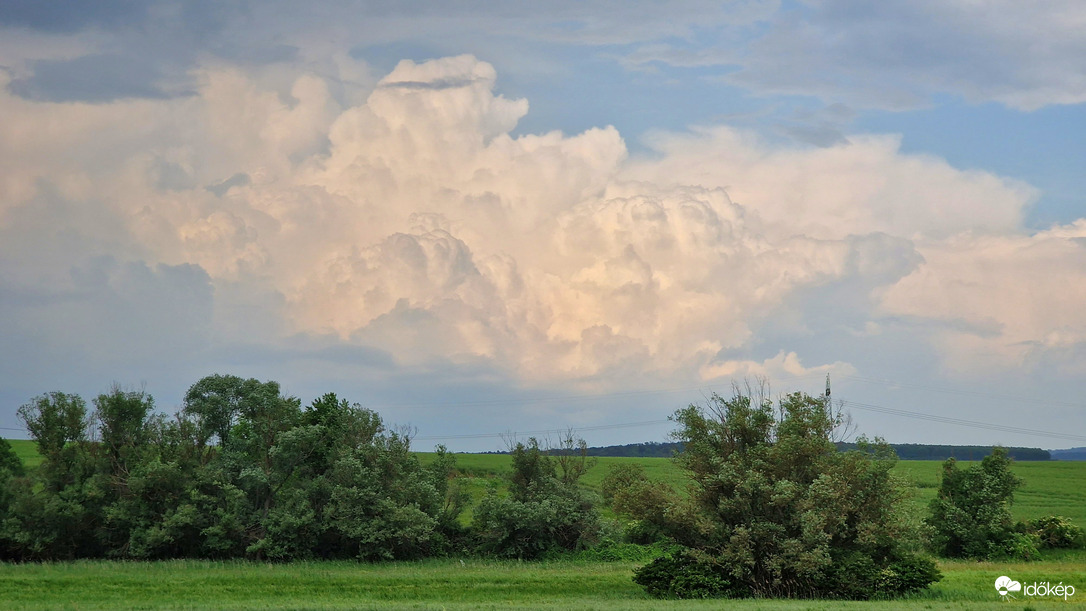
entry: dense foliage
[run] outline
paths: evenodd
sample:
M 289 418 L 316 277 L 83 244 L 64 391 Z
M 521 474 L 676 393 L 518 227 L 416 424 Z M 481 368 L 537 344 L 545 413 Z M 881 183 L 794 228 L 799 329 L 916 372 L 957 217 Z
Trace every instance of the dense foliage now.
M 572 551 L 588 547 L 597 541 L 601 525 L 593 494 L 578 486 L 578 481 L 590 465 L 586 458 L 584 441 L 574 450 L 573 436 L 568 436 L 560 450 L 553 456 L 544 451 L 534 437 L 526 443 L 517 443 L 512 452 L 513 473 L 508 496 L 502 496 L 493 487 L 475 509 L 473 525 L 482 551 L 499 556 L 533 559 L 554 551 Z
M 410 449 L 408 436 L 386 428 L 377 414 L 328 393 L 303 409 L 298 399 L 282 395 L 277 383 L 214 374 L 199 381 L 188 390 L 183 410 L 172 418 L 156 412 L 150 395 L 116 388 L 95 398 L 90 415 L 82 398 L 62 393 L 43 394 L 18 409 L 37 445 L 44 463 L 28 476 L 9 459 L 10 448 L 0 446 L 0 557 L 11 559 L 238 557 L 277 559 L 357 557 L 363 559 L 415 558 L 444 552 L 459 535 L 458 517 L 464 498 L 449 481 L 455 463 L 441 448 L 434 463 L 424 468 Z
M 932 530 L 932 547 L 937 554 L 947 557 L 986 560 L 1005 558 L 1028 560 L 1037 559 L 1039 549 L 1086 547 L 1086 536 L 1081 528 L 1061 516 L 1047 516 L 1023 522 L 1013 523 L 1010 511 L 1015 492 L 1023 483 L 1011 471 L 1012 460 L 1007 449 L 996 447 L 981 463 L 962 470 L 952 458 L 943 464 L 942 480 L 936 497 L 930 504 L 930 516 L 926 519 Z
M 1010 471 L 1011 461 L 1005 448 L 997 448 L 979 464 L 966 469 L 959 468 L 955 459 L 948 459 L 943 466 L 942 480 L 935 499 L 931 501 L 928 522 L 932 529 L 932 548 L 943 557 L 983 559 L 1010 558 L 1030 559 L 1037 556 L 1036 541 L 1025 533 L 1017 532 L 1009 510 L 1015 491 L 1023 483 Z
M 689 473 L 693 482 L 687 498 L 675 496 L 632 473 L 614 475 L 608 483 L 615 510 L 635 518 L 643 531 L 651 528 L 688 548 L 641 568 L 635 578 L 652 594 L 666 596 L 838 597 L 859 599 L 898 595 L 926 587 L 940 577 L 932 560 L 918 554 L 919 534 L 902 511 L 903 486 L 890 475 L 894 456 L 886 444 L 861 442 L 860 451 L 838 452 L 832 436 L 842 421 L 825 400 L 798 393 L 786 396 L 777 405 L 739 392 L 730 400 L 714 395 L 706 408 L 691 405 L 673 416 L 680 428 L 676 435 L 686 450 L 675 458 Z
M 633 518 L 626 526 L 624 534 L 632 542 L 644 544 L 665 540 L 686 541 L 695 521 L 691 517 L 688 506 L 678 503 L 675 489 L 666 483 L 649 480 L 640 464 L 620 464 L 613 466 L 601 483 L 601 492 L 616 514 Z
M 658 457 L 669 458 L 683 449 L 681 444 L 676 443 L 644 442 L 642 443 L 595 447 L 589 447 L 587 451 L 589 456 L 604 457 Z
M 1042 549 L 1081 548 L 1086 547 L 1086 535 L 1082 528 L 1072 523 L 1070 519 L 1065 517 L 1050 515 L 1016 524 L 1016 530 L 1027 534 L 1033 538 Z
M 459 518 L 468 499 L 455 477 L 455 458 L 441 446 L 425 467 L 412 451 L 407 432 L 388 429 L 376 413 L 328 393 L 303 408 L 299 399 L 282 395 L 278 383 L 214 374 L 200 380 L 187 391 L 183 408 L 171 418 L 157 412 L 149 394 L 116 388 L 94 399 L 91 413 L 82 397 L 56 392 L 36 397 L 18 410 L 42 457 L 42 465 L 28 474 L 6 441 L 0 444 L 0 559 L 37 560 L 88 558 L 244 558 L 275 560 L 316 558 L 413 559 L 461 551 L 531 559 L 550 552 L 582 549 L 596 542 L 601 527 L 594 497 L 577 484 L 589 466 L 584 443 L 567 436 L 562 447 L 549 454 L 535 439 L 515 446 L 509 496 L 490 494 L 477 507 L 472 528 L 463 527 Z

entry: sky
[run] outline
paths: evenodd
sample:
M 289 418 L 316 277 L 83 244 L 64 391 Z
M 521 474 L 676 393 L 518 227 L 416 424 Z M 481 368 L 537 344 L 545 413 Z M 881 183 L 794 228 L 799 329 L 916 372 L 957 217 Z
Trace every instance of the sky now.
M 36 395 L 56 390 L 92 398 L 115 384 L 151 393 L 160 411 L 175 412 L 190 384 L 213 372 L 276 381 L 305 404 L 328 391 L 378 411 L 387 423 L 413 429 L 417 450 L 442 443 L 455 451 L 501 450 L 512 440 L 573 430 L 591 445 L 668 441 L 673 411 L 751 380 L 768 379 L 772 393 L 823 393 L 827 377 L 859 433 L 897 443 L 1086 447 L 1086 5 L 1078 0 L 883 0 L 715 0 L 708 2 L 242 2 L 117 0 L 100 2 L 7 0 L 0 13 L 0 436 L 26 438 L 15 410 Z

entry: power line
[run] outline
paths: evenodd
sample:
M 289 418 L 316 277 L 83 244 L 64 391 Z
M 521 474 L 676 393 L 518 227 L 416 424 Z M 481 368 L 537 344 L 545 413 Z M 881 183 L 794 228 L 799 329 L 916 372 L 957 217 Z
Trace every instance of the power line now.
M 628 428 L 661 424 L 670 422 L 666 419 L 648 421 L 579 427 L 572 427 L 557 429 L 551 429 L 527 431 L 513 431 L 505 433 L 486 433 L 438 436 L 422 436 L 414 437 L 413 440 L 435 440 L 499 438 L 511 436 L 524 435 L 559 434 L 572 430 L 576 432 Z
M 1086 436 L 1051 432 L 999 424 L 980 422 L 917 412 L 846 400 L 842 401 L 843 405 L 863 410 L 929 421 L 995 431 L 1042 437 L 1046 437 L 1074 441 L 1086 441 Z
M 606 393 L 542 397 L 525 399 L 501 399 L 497 400 L 445 403 L 384 405 L 373 406 L 374 409 L 391 407 L 408 408 L 461 407 L 527 405 L 542 402 L 563 402 L 577 400 L 588 400 L 611 399 L 626 396 L 636 396 L 666 394 L 681 392 L 704 391 L 713 392 L 713 386 L 721 387 L 717 384 L 665 389 L 622 391 Z M 508 436 L 558 434 L 572 430 L 576 432 L 620 429 L 662 424 L 667 424 L 668 419 L 576 427 L 495 433 L 474 433 L 454 435 L 429 435 L 413 437 L 417 441 L 462 440 L 477 439 L 500 438 Z M 822 371 L 793 377 L 789 380 L 799 380 L 822 376 Z
M 845 406 L 861 410 L 971 428 L 1072 441 L 1086 441 L 1086 436 L 1052 432 L 962 419 L 882 406 L 873 404 L 847 400 L 841 402 Z M 499 438 L 519 435 L 559 434 L 571 430 L 578 432 L 629 428 L 668 423 L 668 419 L 636 422 L 527 431 L 517 431 L 501 433 L 482 433 L 436 436 L 420 436 L 413 439 L 421 441 Z
M 851 375 L 844 375 L 843 378 L 866 383 L 878 384 L 889 387 L 897 387 L 949 394 L 995 398 L 1019 402 L 1053 406 L 1077 408 L 1086 410 L 1086 404 L 1061 401 L 1040 400 L 1035 397 L 1022 397 L 990 392 L 974 390 L 953 389 L 908 383 L 904 383 L 891 380 Z

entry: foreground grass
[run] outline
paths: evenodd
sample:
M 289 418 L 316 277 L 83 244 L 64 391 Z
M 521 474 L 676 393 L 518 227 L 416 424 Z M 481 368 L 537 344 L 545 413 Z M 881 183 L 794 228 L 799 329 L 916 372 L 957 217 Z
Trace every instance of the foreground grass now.
M 162 562 L 119 562 L 97 561 L 46 564 L 0 565 L 0 605 L 5 609 L 586 609 L 720 609 L 723 601 L 663 601 L 650 599 L 631 581 L 633 563 L 596 563 L 567 560 L 527 563 L 453 559 L 415 563 L 360 564 L 348 562 L 319 562 L 270 565 L 247 562 L 172 561 Z M 1007 609 L 1086 608 L 1086 554 L 1077 552 L 1029 564 L 952 562 L 940 564 L 945 578 L 932 589 L 905 600 L 863 602 L 806 600 L 796 601 L 759 600 L 727 601 L 727 608 L 744 610 L 763 609 L 829 610 L 834 609 Z M 999 575 L 1009 575 L 1025 584 L 1044 581 L 1076 585 L 1076 595 L 1067 601 L 1019 595 L 1015 601 L 1002 603 L 992 584 Z

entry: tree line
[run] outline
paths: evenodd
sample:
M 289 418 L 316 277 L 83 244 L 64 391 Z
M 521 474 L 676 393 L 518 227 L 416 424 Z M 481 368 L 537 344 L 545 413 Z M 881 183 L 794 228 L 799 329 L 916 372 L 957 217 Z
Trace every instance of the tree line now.
M 423 465 L 411 450 L 408 431 L 387 427 L 377 413 L 329 393 L 307 404 L 284 394 L 276 382 L 213 374 L 193 384 L 176 415 L 158 413 L 150 394 L 116 387 L 92 399 L 92 410 L 81 397 L 56 391 L 36 397 L 18 409 L 44 461 L 28 473 L 7 443 L 0 440 L 0 560 L 15 561 L 77 559 L 244 558 L 273 561 L 312 559 L 405 560 L 436 556 L 469 555 L 530 559 L 573 553 L 621 557 L 623 549 L 648 550 L 654 560 L 637 570 L 635 580 L 653 595 L 671 597 L 724 596 L 866 598 L 896 596 L 927 587 L 940 576 L 929 554 L 986 558 L 1035 556 L 1038 548 L 1080 545 L 1083 532 L 1059 517 L 1013 525 L 1007 507 L 1019 482 L 1009 471 L 1007 452 L 1000 450 L 966 471 L 947 461 L 942 485 L 925 524 L 913 518 L 904 502 L 910 485 L 893 477 L 894 451 L 885 442 L 861 439 L 855 450 L 841 452 L 835 444 L 845 417 L 824 398 L 795 393 L 773 400 L 738 390 L 730 400 L 713 394 L 706 406 L 690 406 L 675 412 L 675 439 L 685 449 L 674 458 L 691 476 L 686 492 L 648 478 L 636 464 L 616 465 L 604 479 L 601 499 L 578 483 L 591 464 L 585 442 L 568 434 L 555 449 L 530 439 L 511 448 L 512 469 L 506 487 L 491 486 L 467 523 L 460 518 L 469 501 L 458 480 L 454 456 L 439 446 L 433 461 Z M 621 521 L 601 520 L 600 504 L 607 503 Z
M 8 472 L 0 501 L 0 556 L 16 560 L 92 558 L 234 558 L 278 559 L 355 557 L 369 559 L 422 557 L 442 551 L 456 535 L 460 498 L 450 484 L 451 456 L 439 450 L 437 461 L 425 468 L 418 463 L 403 432 L 387 429 L 377 414 L 328 393 L 303 408 L 298 398 L 283 396 L 277 383 L 214 374 L 199 381 L 187 391 L 182 409 L 172 417 L 156 412 L 151 395 L 116 388 L 95 398 L 90 413 L 82 397 L 56 392 L 36 397 L 18 410 L 44 461 L 31 475 Z
M 926 444 L 889 444 L 900 460 L 945 460 L 949 458 L 960 460 L 980 460 L 992 453 L 992 447 L 986 446 L 942 445 Z M 683 451 L 683 445 L 678 442 L 643 442 L 639 443 L 607 446 L 591 446 L 587 448 L 587 456 L 608 457 L 671 457 L 675 454 Z M 1054 459 L 1051 452 L 1040 448 L 1006 447 L 1008 454 L 1014 461 L 1046 461 Z M 835 442 L 838 451 L 857 450 L 857 443 Z M 1057 450 L 1056 453 L 1067 453 L 1071 450 Z
M 468 499 L 456 476 L 455 457 L 439 445 L 434 459 L 424 466 L 411 450 L 409 431 L 389 428 L 375 412 L 328 393 L 304 406 L 298 398 L 283 395 L 277 382 L 211 374 L 188 388 L 181 410 L 171 416 L 156 411 L 151 394 L 115 388 L 92 399 L 92 410 L 80 396 L 55 391 L 34 398 L 17 410 L 44 460 L 28 473 L 8 443 L 0 439 L 0 560 L 29 561 L 87 558 L 152 559 L 179 558 L 241 558 L 282 561 L 309 559 L 403 560 L 454 554 L 476 554 L 528 558 L 589 547 L 598 541 L 601 524 L 594 497 L 576 483 L 587 468 L 583 454 L 553 457 L 533 438 L 513 448 L 514 473 L 507 496 L 494 489 L 474 508 L 474 521 L 464 525 L 460 519 Z M 579 447 L 569 435 L 566 450 Z
M 890 444 L 898 458 L 902 460 L 937 460 L 942 461 L 952 458 L 958 460 L 975 461 L 980 460 L 992 454 L 993 450 L 992 446 L 918 444 Z M 1017 447 L 1010 446 L 1004 448 L 1009 458 L 1018 461 L 1048 461 L 1053 459 L 1049 451 L 1039 448 Z M 845 451 L 855 449 L 855 444 L 838 443 L 838 449 Z

